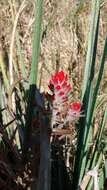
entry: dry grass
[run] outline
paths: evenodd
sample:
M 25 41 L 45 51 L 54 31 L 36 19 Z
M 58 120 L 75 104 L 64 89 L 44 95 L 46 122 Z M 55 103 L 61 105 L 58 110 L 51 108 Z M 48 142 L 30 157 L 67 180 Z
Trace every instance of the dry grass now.
M 63 70 L 70 75 L 69 76 L 74 89 L 74 96 L 77 100 L 81 92 L 82 84 L 85 62 L 86 56 L 88 35 L 89 29 L 89 19 L 90 14 L 91 2 L 87 0 L 59 0 L 44 0 L 44 13 L 42 30 L 41 51 L 39 68 L 38 85 L 42 91 L 47 91 L 48 82 L 50 78 L 51 74 L 58 70 Z M 8 72 L 10 50 L 10 46 L 12 37 L 12 33 L 14 25 L 15 18 L 18 12 L 20 6 L 23 0 L 0 0 L 0 55 L 3 59 L 7 72 Z M 35 7 L 34 0 L 26 1 L 26 6 L 21 13 L 18 18 L 17 23 L 17 32 L 19 33 L 19 37 L 24 56 L 24 60 L 27 70 L 27 75 L 26 79 L 29 80 L 29 74 L 31 62 L 32 50 L 32 36 L 34 23 L 34 19 Z M 101 56 L 104 43 L 105 36 L 107 32 L 107 0 L 102 1 L 101 10 L 99 44 L 97 55 L 97 63 L 99 62 Z M 67 155 L 65 155 L 66 165 L 69 165 L 69 159 L 73 162 L 73 158 L 69 158 L 73 154 L 69 154 L 75 151 L 71 145 L 71 141 L 75 138 L 75 129 L 72 133 L 72 139 L 71 134 L 67 136 L 66 134 L 61 134 L 60 141 L 63 141 L 63 137 L 66 138 L 66 143 L 68 140 L 68 145 L 70 144 L 71 148 L 67 147 L 69 150 Z M 13 46 L 13 59 L 16 64 L 17 62 L 18 69 L 21 70 L 20 60 L 19 62 L 17 47 L 16 42 L 16 37 L 15 35 Z M 103 96 L 107 93 L 107 67 L 105 63 L 104 80 L 102 81 L 102 85 L 100 94 Z M 102 115 L 102 109 L 101 111 L 98 116 L 101 117 Z M 99 64 L 98 63 L 95 71 L 97 72 Z M 23 77 L 21 71 L 19 78 Z M 97 125 L 99 121 L 97 119 L 96 124 Z
M 59 69 L 63 69 L 70 75 L 71 79 L 71 83 L 73 83 L 74 88 L 80 90 L 82 80 L 85 61 L 87 45 L 87 40 L 89 28 L 89 19 L 91 3 L 88 1 L 80 1 L 82 2 L 72 0 L 72 1 L 68 0 L 68 1 L 63 0 L 59 1 L 54 0 L 50 1 L 46 0 L 44 2 L 44 10 L 43 29 L 41 45 L 41 54 L 39 68 L 39 78 L 38 85 L 41 86 L 41 90 L 47 90 L 47 82 L 50 77 L 52 73 Z M 19 33 L 21 45 L 23 49 L 24 55 L 24 59 L 27 69 L 27 73 L 29 76 L 29 70 L 31 61 L 32 45 L 32 32 L 34 20 L 34 4 L 33 0 L 29 0 L 25 8 L 20 15 L 18 20 L 17 29 Z M 0 16 L 0 46 L 3 51 L 4 55 L 8 54 L 9 57 L 9 48 L 11 41 L 12 30 L 14 21 L 12 17 L 12 11 L 14 18 L 18 11 L 18 9 L 22 1 L 14 0 L 16 1 L 8 0 L 6 1 L 0 1 L 0 8 L 1 9 Z M 100 25 L 99 50 L 97 54 L 97 59 L 99 60 L 104 42 L 105 35 L 107 31 L 107 21 L 106 23 L 107 14 L 106 16 L 107 4 L 105 0 L 103 4 L 102 2 Z M 18 56 L 16 51 L 14 48 L 14 59 L 18 64 Z M 105 68 L 105 74 L 104 89 L 107 78 L 107 73 Z M 11 10 L 10 5 L 13 5 L 13 9 Z M 16 47 L 15 43 L 13 47 Z M 9 63 L 4 63 L 7 65 Z

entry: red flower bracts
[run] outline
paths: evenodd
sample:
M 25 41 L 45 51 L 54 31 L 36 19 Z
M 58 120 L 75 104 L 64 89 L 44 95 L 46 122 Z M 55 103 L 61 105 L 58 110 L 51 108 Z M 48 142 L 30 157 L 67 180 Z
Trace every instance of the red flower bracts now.
M 67 101 L 72 90 L 72 88 L 70 84 L 68 83 L 68 79 L 67 75 L 65 75 L 63 71 L 61 71 L 57 73 L 53 76 L 52 77 L 52 78 L 49 83 L 49 86 L 48 86 L 50 90 L 51 90 L 54 95 L 54 100 L 57 104 L 61 104 L 62 102 L 62 104 L 66 101 Z
M 75 120 L 75 119 L 80 117 L 81 115 L 81 103 L 77 102 L 75 103 L 73 103 L 71 104 L 69 109 L 68 110 L 67 115 L 65 120 L 67 121 L 65 122 L 71 122 Z
M 63 71 L 59 71 L 61 72 L 58 72 L 54 75 L 52 77 L 50 81 L 48 86 L 52 93 L 52 106 L 53 104 L 52 111 L 52 121 L 53 125 L 57 124 L 58 126 L 59 120 L 59 115 L 61 115 L 61 113 L 66 116 L 63 119 L 63 125 L 67 123 L 65 122 L 70 122 L 80 117 L 81 109 L 81 103 L 77 102 L 75 103 L 71 103 L 72 87 L 69 83 L 68 78 L 68 77 Z M 61 125 L 59 124 L 59 126 L 62 126 L 62 123 Z
M 70 106 L 70 109 L 76 111 L 74 112 L 79 112 L 81 109 L 81 104 L 78 102 L 74 103 L 73 102 Z

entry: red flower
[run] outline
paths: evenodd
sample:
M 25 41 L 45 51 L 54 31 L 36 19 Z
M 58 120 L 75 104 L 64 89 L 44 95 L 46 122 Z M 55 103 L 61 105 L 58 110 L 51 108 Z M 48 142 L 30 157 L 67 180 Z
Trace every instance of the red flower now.
M 59 85 L 55 87 L 57 88 L 55 89 L 60 90 L 61 88 L 61 86 Z
M 63 80 L 67 79 L 67 75 L 66 77 L 63 71 L 59 71 L 61 72 L 57 72 L 54 76 L 53 75 L 51 80 L 53 85 L 56 83 L 58 83 L 59 80 L 60 84 Z
M 81 103 L 77 102 L 76 103 L 72 103 L 70 106 L 70 110 L 71 108 L 72 110 L 80 112 L 81 108 Z
M 62 99 L 62 103 L 63 101 L 63 100 L 67 99 L 68 96 L 71 92 L 72 88 L 70 84 L 68 82 L 68 77 L 63 71 L 59 71 L 61 72 L 57 72 L 54 76 L 53 74 L 52 78 L 49 83 L 49 86 L 48 86 L 51 91 L 52 91 L 54 95 L 56 100 L 58 99 L 59 100 L 60 98 L 60 104 Z
M 65 119 L 65 123 L 69 121 L 70 122 L 71 122 L 84 115 L 81 115 L 81 103 L 77 102 L 76 103 L 72 103 L 69 108 L 67 114 L 66 118 Z
M 59 117 L 58 117 L 60 113 L 64 113 L 65 111 L 65 117 L 63 122 L 64 126 L 67 122 L 71 122 L 75 120 L 81 116 L 81 103 L 78 102 L 70 104 L 71 100 L 70 98 L 71 98 L 72 87 L 69 83 L 68 81 L 68 77 L 63 71 L 59 71 L 61 72 L 58 72 L 54 75 L 52 77 L 50 81 L 49 82 L 49 86 L 48 86 L 52 93 L 52 98 L 51 100 L 53 105 L 52 108 L 52 125 L 58 124 L 59 122 Z M 60 126 L 59 124 L 58 126 Z M 62 127 L 62 124 L 61 125 Z

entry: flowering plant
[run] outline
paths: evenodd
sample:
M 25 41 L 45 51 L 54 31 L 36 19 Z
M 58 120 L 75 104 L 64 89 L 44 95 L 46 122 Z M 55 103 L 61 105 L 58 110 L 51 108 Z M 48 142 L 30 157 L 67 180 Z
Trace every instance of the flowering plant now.
M 72 91 L 73 90 L 71 85 L 69 84 L 68 77 L 63 71 L 59 71 L 61 72 L 58 72 L 54 75 L 52 77 L 50 81 L 48 86 L 51 92 L 51 95 L 50 95 L 52 103 L 52 127 L 53 127 L 57 126 L 62 128 L 66 123 L 71 122 L 75 120 L 81 116 L 81 104 L 82 103 L 78 102 L 71 103 L 71 99 Z

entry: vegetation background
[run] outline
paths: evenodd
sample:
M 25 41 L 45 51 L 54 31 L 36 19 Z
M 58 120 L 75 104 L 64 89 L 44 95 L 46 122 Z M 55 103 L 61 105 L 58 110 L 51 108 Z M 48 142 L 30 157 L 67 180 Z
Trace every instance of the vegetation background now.
M 28 91 L 28 83 L 31 71 L 32 55 L 33 48 L 32 47 L 34 27 L 36 5 L 38 1 L 30 0 L 0 0 L 0 90 L 0 101 L 1 113 L 0 117 L 1 129 L 1 134 L 0 138 L 1 142 L 0 177 L 0 190 L 10 190 L 12 186 L 15 189 L 30 189 L 30 187 L 34 190 L 38 180 L 38 165 L 40 157 L 40 152 L 38 142 L 38 129 L 34 129 L 32 138 L 33 142 L 36 146 L 32 147 L 33 153 L 29 152 L 30 158 L 28 157 L 29 162 L 22 163 L 21 160 L 20 153 L 26 153 L 26 149 L 23 148 L 23 126 L 25 123 L 25 116 L 24 114 L 27 106 L 25 90 Z M 40 56 L 38 68 L 38 74 L 37 85 L 41 92 L 48 92 L 48 83 L 52 74 L 60 70 L 64 70 L 68 74 L 74 90 L 73 95 L 76 101 L 81 95 L 83 78 L 86 60 L 88 41 L 88 35 L 90 30 L 91 12 L 91 1 L 85 0 L 44 0 L 43 11 L 43 17 L 41 37 L 40 48 Z M 104 45 L 107 32 L 107 0 L 102 0 L 100 6 L 101 11 L 99 28 L 98 47 L 96 57 L 95 80 L 97 77 L 99 66 L 99 62 L 102 55 Z M 107 65 L 105 64 L 103 79 L 101 82 L 100 91 L 98 95 L 98 109 L 96 109 L 95 120 L 95 124 L 97 127 L 101 119 L 105 108 L 104 106 L 107 101 Z M 72 146 L 66 150 L 70 152 L 70 167 L 67 158 L 65 158 L 66 164 L 72 173 L 73 162 L 72 156 L 75 152 Z M 54 179 L 55 177 L 53 173 L 53 183 L 57 185 L 52 187 L 54 190 L 57 187 L 62 190 L 62 186 L 60 180 L 57 183 Z M 68 138 L 70 143 L 73 139 L 74 141 L 76 131 L 73 127 L 72 133 Z M 35 116 L 31 121 L 33 127 L 38 122 Z M 18 127 L 20 135 L 16 132 L 16 126 Z M 70 189 L 64 183 L 64 188 Z M 14 93 L 18 94 L 16 100 L 14 94 Z M 61 179 L 65 176 L 60 176 L 59 179 Z M 32 163 L 32 153 L 34 158 Z M 71 174 L 68 176 L 72 178 L 72 174 Z M 34 170 L 31 169 L 35 166 Z M 14 138 L 16 139 L 14 144 Z M 36 157 L 35 154 L 35 149 L 36 151 Z M 28 117 L 27 121 L 29 121 Z M 29 131 L 27 133 L 28 136 Z
M 91 1 L 84 0 L 80 1 L 76 0 L 75 1 L 71 0 L 59 0 L 61 1 L 54 0 L 50 1 L 46 0 L 44 2 L 44 11 L 42 31 L 41 51 L 39 69 L 39 73 L 38 86 L 41 82 L 41 90 L 47 90 L 47 83 L 53 71 L 54 73 L 57 68 L 64 69 L 67 73 L 69 72 L 73 82 L 75 88 L 75 85 L 79 87 L 78 90 L 80 90 L 84 67 L 86 56 L 87 40 L 88 36 L 89 28 Z M 17 24 L 17 29 L 19 33 L 20 42 L 23 49 L 24 59 L 27 70 L 28 76 L 30 70 L 32 50 L 32 35 L 34 24 L 35 7 L 35 3 L 33 0 L 29 0 L 21 13 L 20 13 Z M 4 0 L 6 1 L 0 0 L 0 42 L 1 52 L 9 55 L 9 49 L 11 42 L 13 26 L 14 22 L 14 18 L 17 13 L 22 1 L 18 0 Z M 99 46 L 97 54 L 97 60 L 101 57 L 102 48 L 104 44 L 105 35 L 107 31 L 107 14 L 106 16 L 107 5 L 106 1 L 102 1 L 101 8 L 100 29 L 99 42 Z M 14 59 L 18 62 L 20 70 L 20 64 L 18 60 L 18 53 L 15 48 L 16 48 L 16 41 L 14 47 Z M 107 73 L 105 68 L 105 74 L 104 76 L 105 80 L 104 85 L 105 87 Z M 105 88 L 102 89 L 105 90 Z

